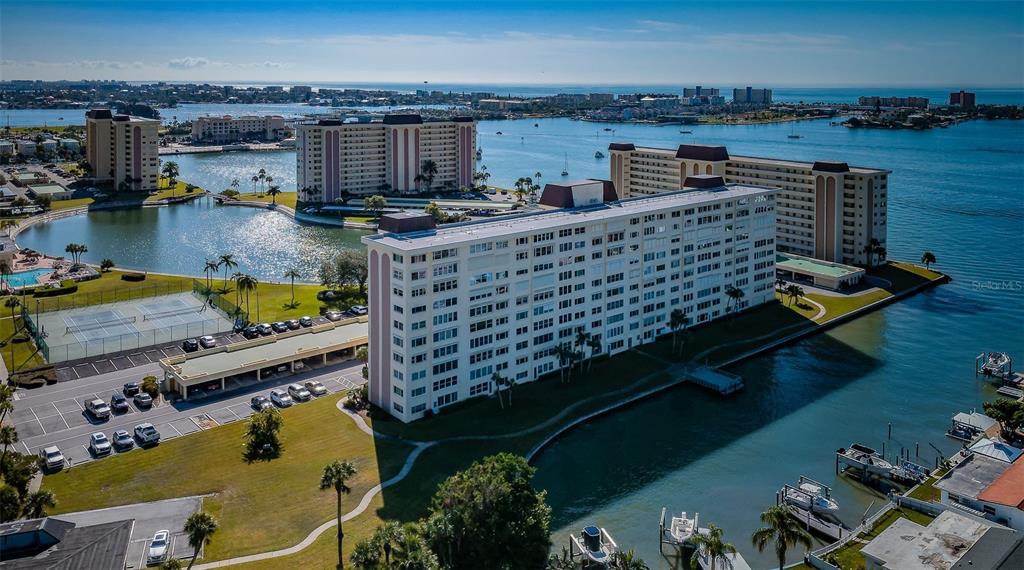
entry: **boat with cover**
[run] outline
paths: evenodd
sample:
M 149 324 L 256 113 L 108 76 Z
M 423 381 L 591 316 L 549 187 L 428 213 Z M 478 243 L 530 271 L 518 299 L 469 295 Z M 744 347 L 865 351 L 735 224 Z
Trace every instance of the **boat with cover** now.
M 571 535 L 570 556 L 576 555 L 573 548 L 584 556 L 592 563 L 603 565 L 609 565 L 612 561 L 613 556 L 618 550 L 617 545 L 605 529 L 592 525 L 584 528 L 580 531 L 579 536 Z
M 865 472 L 869 474 L 884 475 L 888 476 L 893 469 L 893 465 L 884 459 L 872 448 L 854 443 L 847 449 L 840 448 L 837 453 L 840 462 L 848 466 Z

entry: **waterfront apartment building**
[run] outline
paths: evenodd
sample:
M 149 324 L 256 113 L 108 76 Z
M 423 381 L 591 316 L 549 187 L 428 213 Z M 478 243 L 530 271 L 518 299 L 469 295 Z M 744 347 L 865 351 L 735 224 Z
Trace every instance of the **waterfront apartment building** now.
M 927 108 L 929 103 L 929 99 L 925 97 L 895 97 L 862 96 L 858 98 L 858 105 L 872 107 L 893 107 L 916 108 Z
M 865 266 L 879 258 L 866 250 L 869 246 L 880 249 L 885 247 L 887 222 L 887 170 L 873 168 L 851 167 L 845 163 L 823 161 L 809 162 L 731 155 L 725 146 L 681 145 L 676 149 L 647 148 L 627 143 L 614 143 L 609 146 L 611 178 L 620 198 L 661 193 L 681 189 L 687 176 L 698 174 L 722 176 L 727 183 L 767 185 L 781 189 L 777 198 L 777 246 L 779 250 L 831 262 Z
M 669 333 L 669 315 L 681 308 L 695 325 L 724 317 L 733 307 L 727 293 L 733 286 L 745 293 L 735 306 L 739 311 L 774 299 L 775 261 L 775 188 L 724 184 L 720 177 L 695 177 L 688 182 L 704 188 L 605 202 L 616 195 L 609 181 L 590 181 L 546 186 L 540 203 L 563 208 L 521 215 L 436 227 L 431 216 L 409 213 L 383 216 L 380 233 L 361 238 L 368 249 L 370 305 L 369 393 L 371 401 L 406 423 L 449 404 L 494 392 L 493 372 L 519 383 L 532 381 L 559 369 L 558 345 L 580 350 L 574 343 L 580 331 L 600 340 L 599 353 L 616 354 Z M 594 349 L 581 348 L 589 358 Z
M 772 102 L 772 90 L 763 88 L 758 90 L 748 86 L 744 88 L 733 89 L 733 102 L 739 104 L 762 105 L 770 105 Z
M 717 88 L 706 88 L 699 85 L 692 88 L 686 86 L 683 90 L 683 97 L 686 98 L 715 97 L 720 97 L 720 90 Z
M 468 187 L 472 185 L 476 156 L 476 125 L 472 117 L 456 117 L 444 120 L 426 120 L 418 115 L 387 115 L 378 121 L 344 121 L 336 119 L 322 119 L 314 123 L 299 125 L 296 130 L 297 186 L 300 190 L 307 189 L 308 193 L 303 199 L 314 202 L 330 203 L 347 194 L 367 194 L 385 191 L 411 193 L 425 189 L 426 183 L 418 179 L 425 161 L 433 161 L 437 168 L 430 186 L 435 189 Z
M 233 117 L 229 115 L 223 116 L 210 116 L 198 117 L 192 121 L 192 138 L 193 142 L 214 143 L 221 144 L 254 139 L 273 141 L 283 138 L 287 131 L 284 117 L 276 115 L 258 116 L 245 116 Z
M 117 189 L 125 188 L 135 191 L 157 190 L 159 182 L 158 129 L 161 122 L 157 120 L 125 115 L 113 115 L 109 109 L 94 109 L 86 112 L 86 158 L 91 168 L 91 176 L 97 182 L 112 182 Z
M 973 109 L 976 105 L 976 94 L 972 92 L 966 92 L 962 90 L 958 92 L 951 92 L 949 96 L 949 106 L 957 106 L 966 109 Z

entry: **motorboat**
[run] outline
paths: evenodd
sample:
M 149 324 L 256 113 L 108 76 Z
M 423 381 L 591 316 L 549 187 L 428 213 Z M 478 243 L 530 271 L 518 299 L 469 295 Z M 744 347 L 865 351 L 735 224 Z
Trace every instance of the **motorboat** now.
M 607 131 L 612 131 L 613 129 L 609 128 L 611 127 L 607 127 L 602 130 Z
M 802 138 L 802 136 L 797 134 L 791 134 L 786 136 L 788 137 L 786 138 L 793 139 L 798 139 Z
M 981 369 L 982 373 L 988 376 L 1003 376 L 1010 368 L 1012 360 L 1007 353 L 999 352 L 991 352 L 987 354 L 987 358 Z
M 803 510 L 821 514 L 833 514 L 839 510 L 839 506 L 836 500 L 832 497 L 830 488 L 814 480 L 802 476 L 796 487 L 786 485 L 782 491 L 782 498 L 788 504 Z
M 504 134 L 500 131 L 497 131 L 496 134 L 497 135 L 501 135 Z
M 539 125 L 540 124 L 536 123 L 534 125 L 535 128 L 539 127 Z
M 561 173 L 561 176 L 568 176 L 568 174 L 567 153 L 565 155 L 565 161 L 564 165 L 563 170 Z
M 893 469 L 893 465 L 884 459 L 873 449 L 869 447 L 854 443 L 847 449 L 840 448 L 837 452 L 838 460 L 845 465 L 862 471 L 868 474 L 882 475 L 888 476 Z
M 698 522 L 699 514 L 695 513 L 692 519 L 687 517 L 687 513 L 684 511 L 678 516 L 672 516 L 669 531 L 670 537 L 678 544 L 684 544 L 689 542 L 698 531 Z
M 581 554 L 592 563 L 600 565 L 609 565 L 618 549 L 617 545 L 605 529 L 594 526 L 587 526 L 580 531 L 579 535 L 570 535 L 570 557 Z
M 603 159 L 605 156 L 602 152 L 598 151 L 596 151 L 594 156 L 596 160 L 597 159 Z
M 680 134 L 692 134 L 692 131 L 690 130 L 682 130 L 681 129 Z

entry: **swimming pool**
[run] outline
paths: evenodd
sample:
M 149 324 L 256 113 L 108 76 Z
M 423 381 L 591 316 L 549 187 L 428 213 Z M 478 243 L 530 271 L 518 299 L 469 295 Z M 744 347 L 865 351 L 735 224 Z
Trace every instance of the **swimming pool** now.
M 27 271 L 17 272 L 10 274 L 7 279 L 11 287 L 20 287 L 28 285 L 34 285 L 38 283 L 39 276 L 50 273 L 54 270 L 51 268 L 40 268 Z

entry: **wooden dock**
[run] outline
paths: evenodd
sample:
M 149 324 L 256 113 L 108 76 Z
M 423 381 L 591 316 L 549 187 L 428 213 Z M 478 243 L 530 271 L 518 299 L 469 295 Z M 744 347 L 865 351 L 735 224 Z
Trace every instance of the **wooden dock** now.
M 1024 390 L 1007 385 L 997 388 L 997 393 L 1003 396 L 1019 400 L 1024 398 Z
M 743 380 L 740 376 L 707 366 L 702 366 L 693 370 L 687 371 L 685 375 L 687 381 L 715 391 L 723 395 L 729 395 L 743 388 L 744 384 Z
M 752 570 L 750 566 L 738 552 L 735 554 L 727 555 L 726 557 L 730 562 L 727 564 L 718 563 L 714 565 L 711 560 L 707 559 L 701 554 L 698 558 L 699 566 L 704 570 L 721 570 L 724 568 L 729 568 L 732 570 Z

